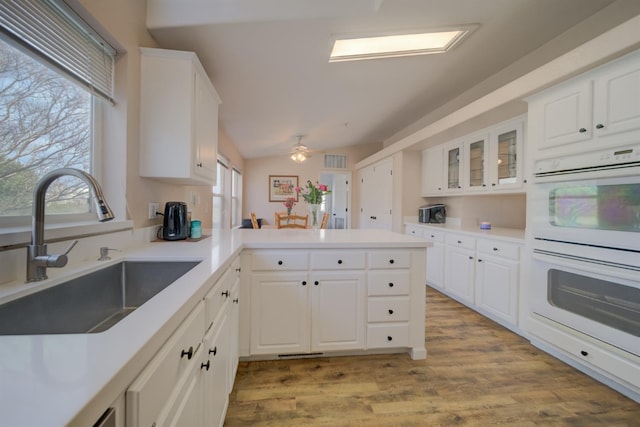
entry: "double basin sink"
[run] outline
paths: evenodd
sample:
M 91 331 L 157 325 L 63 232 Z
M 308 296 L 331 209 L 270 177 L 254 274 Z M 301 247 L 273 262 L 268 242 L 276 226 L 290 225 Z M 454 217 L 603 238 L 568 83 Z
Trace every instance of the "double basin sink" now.
M 0 305 L 0 335 L 70 334 L 77 333 L 99 333 L 107 330 L 197 265 L 200 261 L 124 261 L 40 291 Z

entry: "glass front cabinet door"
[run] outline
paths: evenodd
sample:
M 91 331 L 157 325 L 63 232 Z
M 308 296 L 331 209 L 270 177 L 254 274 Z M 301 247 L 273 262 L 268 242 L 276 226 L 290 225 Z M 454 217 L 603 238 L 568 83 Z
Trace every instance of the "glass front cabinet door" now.
M 524 123 L 524 119 L 514 119 L 492 129 L 491 137 L 489 179 L 491 190 L 504 190 L 520 188 L 523 186 L 523 180 L 524 176 L 523 165 L 524 148 L 523 143 Z
M 487 189 L 488 181 L 488 177 L 487 160 L 489 152 L 489 137 L 488 133 L 480 133 L 465 138 L 464 149 L 465 147 L 464 158 L 465 162 L 464 187 L 464 191 L 479 191 Z
M 457 192 L 462 190 L 461 174 L 462 156 L 462 142 L 456 142 L 445 147 L 446 186 L 446 192 Z

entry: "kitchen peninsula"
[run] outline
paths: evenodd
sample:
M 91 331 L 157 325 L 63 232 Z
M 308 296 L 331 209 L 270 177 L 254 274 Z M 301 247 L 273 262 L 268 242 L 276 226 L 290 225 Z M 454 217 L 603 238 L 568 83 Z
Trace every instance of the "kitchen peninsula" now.
M 212 236 L 197 242 L 155 242 L 113 255 L 113 260 L 87 262 L 69 269 L 64 276 L 41 282 L 38 287 L 49 287 L 124 260 L 201 261 L 196 266 L 114 326 L 101 333 L 18 336 L 0 336 L 0 408 L 3 426 L 93 426 L 107 408 L 115 408 L 116 426 L 145 425 L 142 421 L 165 417 L 164 421 L 182 419 L 181 410 L 201 419 L 223 420 L 239 357 L 257 359 L 299 356 L 304 353 L 318 355 L 408 352 L 414 360 L 426 357 L 424 342 L 425 250 L 430 244 L 422 239 L 381 230 L 238 230 L 214 231 Z M 206 376 L 217 362 L 214 356 L 228 348 L 222 382 L 212 389 Z M 211 402 L 219 398 L 219 412 L 210 415 Z

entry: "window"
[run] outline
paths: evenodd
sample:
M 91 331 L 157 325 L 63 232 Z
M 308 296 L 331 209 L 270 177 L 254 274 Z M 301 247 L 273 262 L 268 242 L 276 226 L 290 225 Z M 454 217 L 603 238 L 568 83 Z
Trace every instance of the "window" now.
M 93 136 L 95 109 L 99 107 L 96 100 L 105 99 L 112 103 L 114 59 L 116 52 L 61 0 L 13 0 L 0 2 L 0 225 L 28 224 L 34 188 L 39 179 L 52 170 L 63 167 L 78 168 L 96 175 L 94 167 L 96 148 Z M 86 214 L 92 209 L 88 187 L 79 178 L 61 177 L 48 188 L 46 212 L 66 221 L 78 219 L 77 214 Z
M 213 188 L 212 229 L 219 229 L 228 228 L 229 221 L 226 220 L 227 216 L 225 213 L 228 205 L 228 195 L 230 190 L 228 189 L 229 183 L 229 174 L 228 161 L 224 158 L 218 155 L 217 174 L 216 184 Z
M 236 227 L 241 225 L 242 221 L 242 175 L 240 171 L 234 168 L 232 171 L 232 179 L 231 202 L 232 206 L 231 209 L 232 227 Z
M 72 167 L 92 172 L 92 96 L 86 91 L 58 73 L 0 39 L 0 217 L 27 216 L 31 214 L 33 189 L 38 180 L 48 172 L 61 167 Z M 47 193 L 47 213 L 87 213 L 91 207 L 88 187 L 77 178 L 63 177 L 54 182 Z

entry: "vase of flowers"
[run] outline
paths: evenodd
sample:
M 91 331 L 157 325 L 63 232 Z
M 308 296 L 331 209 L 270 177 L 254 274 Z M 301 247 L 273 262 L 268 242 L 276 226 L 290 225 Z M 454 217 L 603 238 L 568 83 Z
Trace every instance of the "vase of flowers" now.
M 305 202 L 309 204 L 311 219 L 311 227 L 315 229 L 319 228 L 320 224 L 320 208 L 323 201 L 323 197 L 331 192 L 325 184 L 321 184 L 317 182 L 315 184 L 308 180 L 307 179 L 306 188 L 296 187 L 295 192 L 302 196 Z
M 291 214 L 292 208 L 295 206 L 296 202 L 296 198 L 292 197 L 287 197 L 286 201 L 282 204 L 285 206 L 287 214 L 287 216 L 290 216 Z M 289 223 L 289 218 L 287 218 L 287 223 Z

